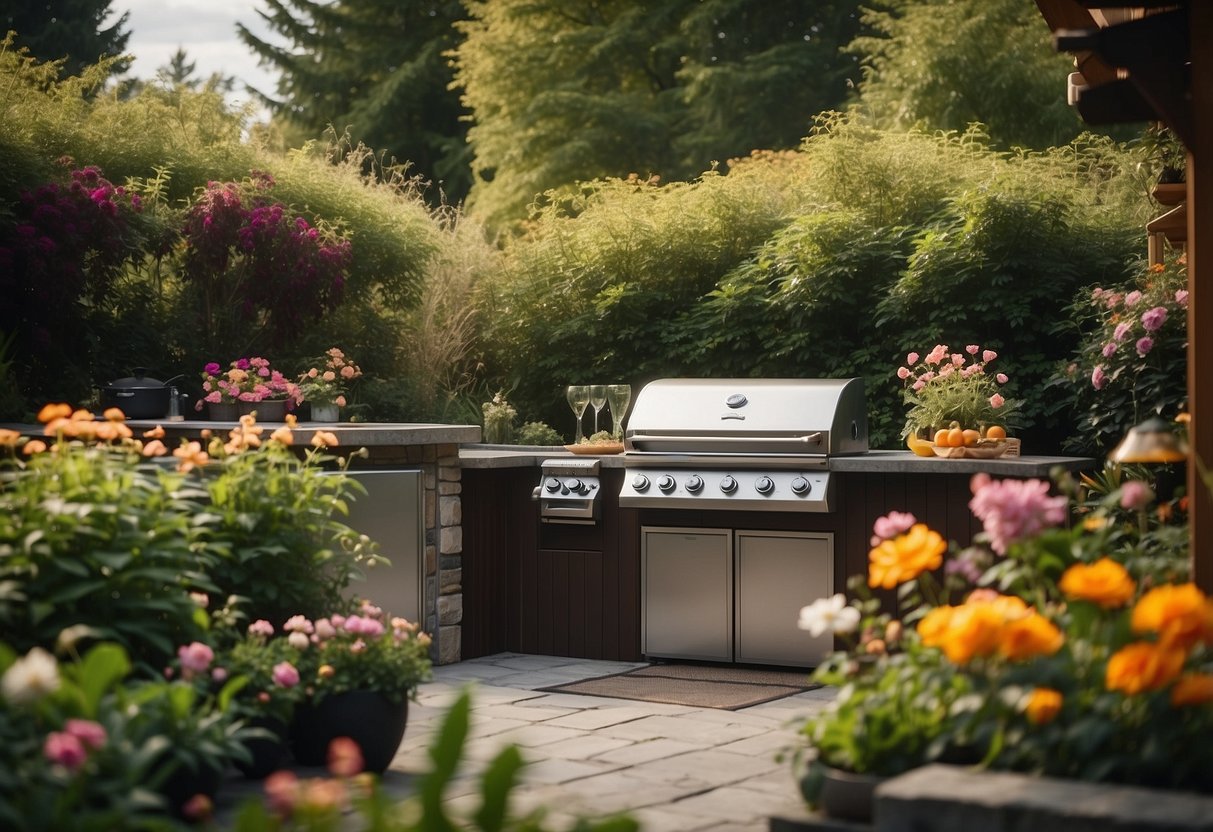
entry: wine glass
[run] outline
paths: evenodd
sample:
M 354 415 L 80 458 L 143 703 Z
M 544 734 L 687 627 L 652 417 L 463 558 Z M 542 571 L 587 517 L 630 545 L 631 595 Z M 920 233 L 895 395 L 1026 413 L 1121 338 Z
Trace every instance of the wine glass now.
M 574 444 L 579 444 L 583 438 L 582 425 L 582 418 L 590 399 L 590 387 L 586 385 L 570 385 L 566 391 L 566 397 L 569 405 L 577 419 L 575 433 Z
M 618 439 L 622 439 L 623 420 L 630 402 L 631 394 L 631 386 L 627 384 L 612 384 L 607 386 L 606 395 L 613 421 L 612 436 Z
M 593 408 L 594 412 L 594 433 L 598 433 L 598 417 L 601 410 L 606 403 L 606 385 L 602 384 L 590 385 L 590 404 Z

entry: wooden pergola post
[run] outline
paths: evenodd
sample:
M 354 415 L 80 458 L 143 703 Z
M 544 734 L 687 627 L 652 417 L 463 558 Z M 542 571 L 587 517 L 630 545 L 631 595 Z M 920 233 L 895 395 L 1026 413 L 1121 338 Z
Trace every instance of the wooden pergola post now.
M 1188 243 L 1188 389 L 1190 420 L 1190 457 L 1187 480 L 1189 499 L 1190 538 L 1194 580 L 1205 592 L 1213 592 L 1213 500 L 1200 475 L 1198 465 L 1213 466 L 1213 386 L 1209 382 L 1209 375 L 1213 370 L 1213 47 L 1213 3 L 1199 0 L 1189 5 L 1190 103 L 1193 130 L 1189 148 L 1187 169 Z

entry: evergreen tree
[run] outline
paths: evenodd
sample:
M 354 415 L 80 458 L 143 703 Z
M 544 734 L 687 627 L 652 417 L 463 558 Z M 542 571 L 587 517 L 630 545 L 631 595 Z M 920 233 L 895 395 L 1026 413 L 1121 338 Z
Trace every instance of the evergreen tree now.
M 500 226 L 521 219 L 537 194 L 575 182 L 606 176 L 657 175 L 665 179 L 690 179 L 716 163 L 759 149 L 794 148 L 808 132 L 814 114 L 844 102 L 848 74 L 855 74 L 856 61 L 839 51 L 858 28 L 857 0 L 776 0 L 761 4 L 738 0 L 472 0 L 467 4 L 471 19 L 459 25 L 466 38 L 456 51 L 456 79 L 475 118 L 468 135 L 474 152 L 474 184 L 468 204 L 490 223 Z
M 104 56 L 114 57 L 122 54 L 130 37 L 130 31 L 124 31 L 130 12 L 123 12 L 110 25 L 105 25 L 112 12 L 112 0 L 6 0 L 6 9 L 0 12 L 0 32 L 16 31 L 16 46 L 27 48 L 32 56 L 42 61 L 64 60 L 63 72 L 68 75 L 77 75 Z M 115 64 L 115 74 L 122 74 L 129 66 L 129 60 Z
M 339 134 L 348 129 L 352 138 L 411 166 L 412 171 L 435 185 L 426 194 L 435 201 L 441 191 L 448 201 L 458 201 L 466 194 L 470 179 L 465 147 L 466 125 L 458 94 L 448 89 L 454 77 L 445 53 L 455 46 L 454 22 L 463 14 L 458 0 L 332 0 L 262 0 L 267 9 L 256 12 L 287 44 L 278 46 L 253 34 L 245 25 L 238 24 L 238 36 L 256 52 L 262 63 L 280 71 L 276 94 L 253 91 L 271 111 L 293 128 L 297 137 L 315 137 L 331 124 Z

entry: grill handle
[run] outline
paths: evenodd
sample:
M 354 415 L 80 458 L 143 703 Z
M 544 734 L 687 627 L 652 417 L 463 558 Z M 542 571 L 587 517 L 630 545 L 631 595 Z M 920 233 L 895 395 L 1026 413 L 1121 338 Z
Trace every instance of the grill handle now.
M 634 434 L 630 436 L 631 442 L 693 442 L 701 447 L 714 442 L 748 444 L 768 444 L 786 442 L 795 442 L 807 444 L 819 444 L 823 437 L 821 432 L 815 432 L 811 434 L 800 436 L 785 436 L 755 437 L 751 436 L 727 437 L 676 435 Z

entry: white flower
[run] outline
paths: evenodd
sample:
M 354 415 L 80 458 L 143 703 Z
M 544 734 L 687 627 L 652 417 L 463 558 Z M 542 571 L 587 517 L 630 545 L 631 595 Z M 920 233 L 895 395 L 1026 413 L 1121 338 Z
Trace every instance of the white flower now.
M 860 620 L 860 613 L 858 609 L 846 605 L 846 596 L 839 592 L 832 597 L 819 599 L 800 610 L 798 628 L 809 631 L 811 636 L 817 637 L 827 631 L 838 633 L 850 633 L 856 629 Z
M 5 699 L 14 704 L 24 704 L 34 702 L 57 690 L 60 684 L 60 678 L 57 662 L 48 652 L 36 646 L 24 657 L 15 661 L 8 669 L 0 680 L 0 689 Z
M 288 637 L 288 643 L 293 647 L 300 650 L 306 649 L 310 645 L 310 640 L 307 634 L 302 632 L 297 631 L 291 633 Z

